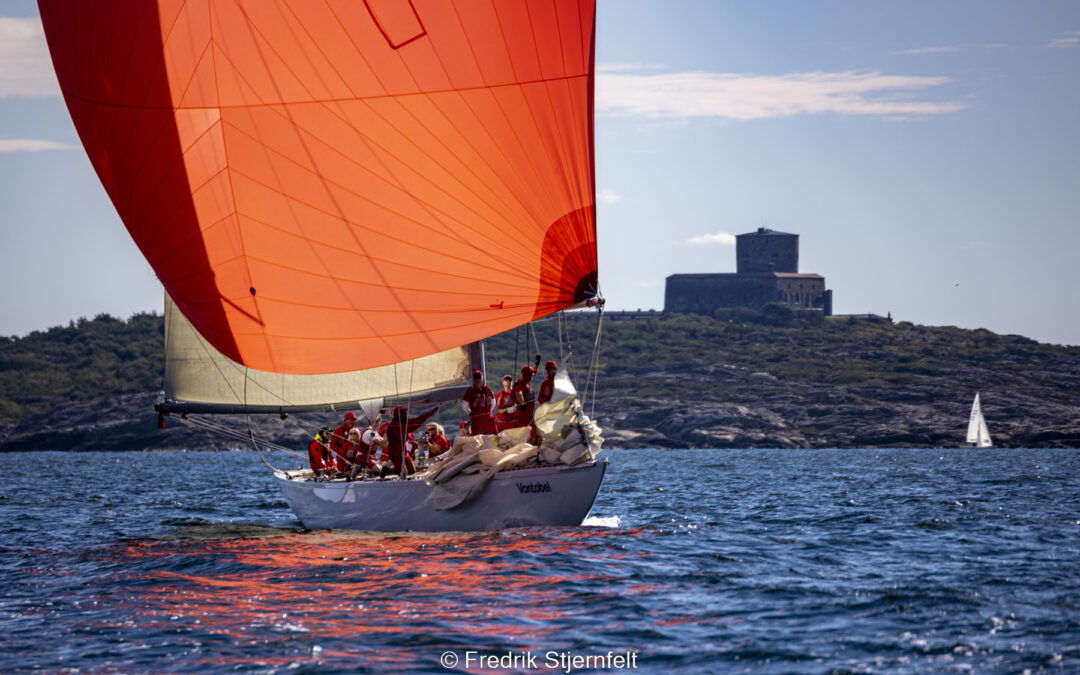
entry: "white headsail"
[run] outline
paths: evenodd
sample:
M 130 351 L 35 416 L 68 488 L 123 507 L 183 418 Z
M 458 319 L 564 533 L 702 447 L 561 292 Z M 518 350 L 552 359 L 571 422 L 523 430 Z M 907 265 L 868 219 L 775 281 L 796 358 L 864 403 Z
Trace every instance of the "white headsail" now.
M 418 403 L 442 388 L 452 388 L 453 392 L 435 399 L 457 398 L 468 378 L 475 361 L 483 362 L 470 353 L 470 344 L 403 363 L 364 370 L 320 375 L 291 375 L 265 372 L 247 368 L 220 353 L 199 334 L 166 294 L 165 303 L 166 346 L 165 393 L 168 400 L 167 410 L 181 412 L 265 412 L 360 408 L 366 411 L 376 411 L 388 401 L 404 397 Z

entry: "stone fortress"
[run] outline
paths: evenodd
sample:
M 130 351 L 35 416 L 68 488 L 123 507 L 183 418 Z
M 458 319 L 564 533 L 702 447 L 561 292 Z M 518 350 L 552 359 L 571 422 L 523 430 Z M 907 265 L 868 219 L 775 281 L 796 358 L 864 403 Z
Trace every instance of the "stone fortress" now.
M 824 277 L 818 274 L 798 273 L 799 235 L 781 232 L 762 227 L 755 232 L 738 235 L 736 239 L 736 273 L 675 274 L 667 277 L 666 282 L 664 312 L 711 314 L 717 309 L 742 307 L 760 309 L 767 303 L 780 303 L 797 310 L 820 311 L 826 316 L 832 316 L 832 290 L 826 290 Z

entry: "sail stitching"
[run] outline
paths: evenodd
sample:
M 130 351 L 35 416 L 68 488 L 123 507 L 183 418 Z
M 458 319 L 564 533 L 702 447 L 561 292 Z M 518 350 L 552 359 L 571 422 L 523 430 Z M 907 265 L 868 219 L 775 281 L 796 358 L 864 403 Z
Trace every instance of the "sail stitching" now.
M 244 256 L 243 261 L 250 292 L 250 301 L 257 315 L 257 322 L 261 328 L 265 326 L 257 294 L 257 290 L 248 256 Z M 277 370 L 277 358 L 270 339 L 270 335 L 264 330 L 260 330 L 268 359 L 272 366 L 272 370 Z M 216 55 L 213 51 L 211 55 L 214 77 L 215 97 L 220 107 L 221 98 L 219 73 Z M 238 202 L 235 190 L 235 183 L 231 170 L 226 173 L 230 192 L 232 212 L 238 214 Z M 232 163 L 229 159 L 229 145 L 225 136 L 223 125 L 222 146 L 226 159 L 226 167 L 232 168 Z M 246 251 L 244 232 L 238 217 L 236 227 L 236 233 L 240 240 L 241 250 Z M 214 26 L 213 22 L 214 18 L 212 9 L 208 2 L 210 41 L 217 46 L 213 31 Z M 245 23 L 249 30 L 253 29 L 252 22 L 242 7 L 234 1 L 234 3 L 247 19 Z M 265 59 L 260 50 L 259 54 L 263 59 L 265 65 Z M 236 345 L 236 349 L 239 355 L 240 346 Z
M 269 108 L 298 105 L 339 103 L 354 101 L 375 101 L 385 99 L 403 98 L 476 91 L 517 88 L 529 85 L 590 78 L 587 73 L 580 73 L 547 78 L 542 78 L 499 84 L 393 93 L 370 95 L 357 95 L 344 98 L 333 98 L 288 100 L 212 106 L 202 105 L 189 105 L 180 107 L 157 105 L 115 103 L 73 94 L 64 95 L 80 102 L 109 107 L 167 111 L 180 110 L 232 110 L 250 108 Z
M 537 32 L 528 3 L 524 5 L 526 15 L 529 21 L 530 31 L 532 34 L 532 41 L 536 57 L 538 63 L 542 63 Z M 559 172 L 560 178 L 563 184 L 565 194 L 572 194 L 568 180 L 565 170 L 566 166 L 566 162 L 562 161 L 560 166 L 564 170 Z M 559 145 L 559 159 L 565 159 L 568 155 L 561 134 L 552 134 Z M 545 83 L 546 100 L 549 105 L 552 120 L 557 118 L 549 89 L 547 89 L 550 85 Z M 541 132 L 539 123 L 535 116 L 532 106 L 529 106 L 530 117 L 531 117 L 538 136 L 540 136 Z M 559 41 L 562 47 L 561 35 Z M 560 47 L 560 56 L 563 50 Z M 562 71 L 565 72 L 565 66 Z M 557 19 L 555 24 L 558 25 Z
M 519 172 L 515 164 L 511 162 L 502 146 L 492 137 L 487 125 L 483 124 L 469 97 L 464 95 L 464 91 L 482 91 L 491 95 L 491 88 L 488 84 L 478 58 L 471 42 L 466 41 L 469 53 L 484 85 L 476 88 L 465 88 L 455 87 L 452 91 L 479 124 L 480 131 L 486 134 L 491 143 L 504 159 L 504 166 L 511 170 L 521 185 L 528 185 L 529 181 Z M 442 115 L 442 120 L 457 131 L 460 139 L 476 154 L 495 175 L 497 179 L 505 189 L 510 190 L 510 186 L 507 181 L 472 141 L 439 106 L 435 106 L 435 110 Z M 531 154 L 525 151 L 514 125 L 510 124 L 504 108 L 496 96 L 492 95 L 492 99 L 502 115 L 503 120 L 514 135 L 522 154 L 533 167 L 534 173 L 538 173 Z M 433 49 L 433 56 L 439 64 L 448 83 L 453 81 L 450 72 L 438 51 Z M 438 136 L 404 106 L 401 100 L 409 97 L 407 95 L 394 98 L 417 122 L 438 140 Z M 457 25 L 463 35 L 468 34 L 456 5 L 452 4 L 454 15 L 457 20 Z M 520 205 L 528 215 L 536 214 L 542 211 L 535 203 L 530 206 L 522 201 Z M 447 92 L 436 92 L 426 91 L 422 93 L 426 100 L 433 102 L 435 97 Z M 502 44 L 509 61 L 509 53 L 504 39 Z M 530 191 L 529 196 L 536 198 L 534 193 Z M 502 257 L 495 257 L 497 261 L 502 262 Z M 462 162 L 468 171 L 468 163 Z M 482 180 L 479 176 L 472 172 L 478 180 Z M 449 152 L 460 160 L 456 153 Z M 518 242 L 525 241 L 519 237 Z M 472 191 L 475 196 L 481 196 Z M 520 85 L 519 90 L 525 87 Z
M 406 305 L 402 302 L 393 285 L 389 284 L 383 272 L 377 266 L 373 266 L 374 271 L 382 280 L 388 293 L 397 301 L 402 313 L 412 321 L 418 330 L 417 334 L 426 336 L 421 326 Z M 279 53 L 264 39 L 267 44 L 268 51 L 281 59 L 288 71 L 301 82 L 301 86 L 307 91 L 307 87 L 302 83 L 302 79 L 297 77 Z M 331 191 L 327 189 L 327 195 L 338 211 L 338 215 L 342 220 L 347 221 L 343 210 Z M 345 295 L 344 300 L 350 304 L 365 323 L 368 323 L 360 309 L 353 304 L 351 298 Z M 261 33 L 245 12 L 245 17 L 249 19 L 246 23 L 248 30 L 261 36 Z M 312 156 L 311 151 L 307 144 L 300 138 L 301 143 L 308 155 L 309 161 L 315 166 L 314 156 Z M 388 342 L 384 342 L 385 348 L 399 358 L 401 357 L 394 346 Z M 354 241 L 364 252 L 367 256 L 367 246 L 358 238 L 354 236 Z M 298 128 L 300 126 L 292 116 L 289 115 L 285 117 Z M 367 145 L 367 140 L 363 137 L 359 139 Z M 325 178 L 320 176 L 324 184 L 329 182 Z M 434 348 L 435 344 L 428 339 L 431 347 Z M 389 173 L 389 168 L 384 165 L 384 169 Z M 228 60 L 227 56 L 223 55 L 226 60 Z M 262 55 L 262 49 L 258 51 Z M 240 76 L 238 70 L 236 75 Z M 369 325 L 369 329 L 374 328 Z M 263 56 L 264 61 L 265 63 L 265 56 Z M 275 90 L 277 88 L 275 83 Z M 261 144 L 265 147 L 265 144 Z
M 395 215 L 416 225 L 438 234 L 444 234 L 441 231 L 402 213 L 387 208 L 383 205 L 372 201 L 366 194 L 355 191 L 347 186 L 329 179 L 315 171 L 310 167 L 271 147 L 266 145 L 258 138 L 248 133 L 243 129 L 223 121 L 223 126 L 227 124 L 229 128 L 263 145 L 267 152 L 272 153 L 291 163 L 297 168 L 317 177 L 328 185 L 331 185 L 347 193 L 386 210 Z M 234 168 L 233 171 L 256 183 L 281 194 L 286 198 L 333 217 L 340 217 L 342 221 L 347 223 L 354 227 L 366 227 L 359 224 L 283 192 L 266 183 L 239 171 Z M 375 178 L 392 188 L 400 189 L 407 194 L 410 194 L 405 190 L 375 173 L 371 173 L 366 167 L 335 149 L 334 152 L 360 169 L 369 172 Z M 434 216 L 439 214 L 436 218 L 440 223 L 444 218 L 450 218 L 449 214 L 443 214 L 437 209 L 417 200 L 418 203 Z M 322 139 L 299 124 L 295 124 L 297 128 L 302 130 L 316 140 L 325 145 L 329 145 Z M 456 223 L 478 234 L 483 234 L 483 231 L 472 228 L 466 223 L 454 219 Z M 444 191 L 446 195 L 468 210 L 473 211 L 469 206 L 454 198 Z M 488 238 L 489 243 L 498 243 L 497 240 Z M 430 183 L 436 189 L 442 190 L 439 186 Z M 384 151 L 386 150 L 377 144 L 374 146 Z M 292 120 L 286 116 L 279 114 L 282 118 Z M 522 271 L 521 276 L 527 277 Z M 473 212 L 479 218 L 483 217 Z M 494 223 L 488 223 L 493 227 Z
M 349 305 L 353 311 L 364 323 L 370 332 L 375 333 L 375 329 L 367 320 L 365 315 L 361 311 L 361 309 L 353 304 L 351 299 L 345 294 L 342 288 L 342 297 Z M 222 53 L 222 57 L 230 66 L 236 76 L 251 88 L 254 93 L 256 89 L 251 85 L 240 71 L 226 54 Z M 282 115 L 279 111 L 277 114 L 287 121 L 293 124 L 296 128 L 300 128 L 300 126 L 290 115 Z M 249 29 L 259 33 L 258 30 L 245 12 L 240 8 L 242 13 L 248 18 L 247 24 Z M 255 141 L 261 145 L 265 151 L 269 152 L 271 150 L 261 139 L 252 137 Z M 395 348 L 389 343 L 383 340 L 383 346 L 387 349 L 393 352 Z M 281 194 L 283 194 L 280 189 L 276 189 L 271 186 L 259 183 L 272 190 Z M 298 218 L 294 218 L 294 219 L 303 232 L 303 222 Z M 251 178 L 233 168 L 232 167 L 232 172 L 250 179 Z M 339 207 L 337 216 L 343 220 L 344 220 L 344 215 Z M 328 189 L 327 194 L 336 205 L 337 203 Z M 247 110 L 250 115 L 250 109 L 257 106 L 245 106 L 243 109 Z M 326 263 L 319 258 L 320 262 L 326 270 L 327 266 Z M 309 158 L 314 165 L 314 162 L 309 150 L 308 151 Z M 363 249 L 364 247 L 362 242 L 357 241 L 357 244 Z M 282 57 L 279 55 L 271 48 L 271 52 L 280 58 Z M 263 331 L 264 339 L 269 340 L 269 336 L 264 333 Z M 234 129 L 239 130 L 239 127 L 232 125 L 228 125 Z M 327 182 L 320 174 L 319 178 L 325 183 Z M 303 139 L 300 139 L 306 150 L 307 150 L 307 145 L 303 143 Z M 301 23 L 297 18 L 297 24 Z M 223 134 L 225 126 L 223 122 Z M 260 32 L 260 36 L 265 38 Z M 290 208 L 293 206 L 290 202 Z M 335 284 L 337 281 L 335 278 Z

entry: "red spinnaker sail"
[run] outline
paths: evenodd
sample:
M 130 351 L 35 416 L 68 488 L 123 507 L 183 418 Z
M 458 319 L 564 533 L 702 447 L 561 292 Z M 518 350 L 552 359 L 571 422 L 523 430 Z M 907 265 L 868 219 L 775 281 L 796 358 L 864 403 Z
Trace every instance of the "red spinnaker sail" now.
M 595 293 L 597 273 L 593 139 L 594 0 L 38 0 L 45 32 L 67 106 L 91 161 L 126 227 L 177 305 L 204 337 L 222 353 L 251 368 L 279 373 L 328 373 L 400 362 L 477 340 L 571 305 Z

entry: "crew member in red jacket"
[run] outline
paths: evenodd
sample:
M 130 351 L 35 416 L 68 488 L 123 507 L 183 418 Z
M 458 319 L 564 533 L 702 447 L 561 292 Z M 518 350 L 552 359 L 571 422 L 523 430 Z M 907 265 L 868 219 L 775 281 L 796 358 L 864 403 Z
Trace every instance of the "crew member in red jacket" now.
M 342 424 L 336 428 L 330 441 L 330 448 L 335 464 L 336 469 L 342 473 L 350 473 L 351 463 L 346 460 L 344 452 L 344 446 L 348 440 L 349 432 L 353 429 L 356 419 L 356 414 L 350 411 L 346 413 Z
M 428 456 L 429 460 L 433 460 L 451 449 L 451 445 L 442 426 L 434 422 L 429 421 L 426 426 L 427 438 L 425 445 L 428 452 Z
M 463 397 L 463 407 L 469 415 L 473 434 L 497 434 L 497 429 L 492 411 L 495 403 L 495 397 L 490 387 L 485 384 L 483 372 L 476 369 L 473 374 L 473 384 L 465 393 Z
M 532 424 L 535 408 L 535 393 L 532 387 L 531 382 L 537 371 L 536 367 L 526 365 L 521 370 L 522 377 L 515 382 L 512 390 L 516 401 L 516 425 L 520 427 Z M 537 365 L 539 362 L 539 355 L 537 355 Z
M 323 427 L 315 436 L 309 447 L 309 457 L 312 470 L 317 478 L 324 477 L 327 473 L 328 467 L 331 471 L 337 466 L 333 460 L 327 445 L 331 436 L 329 428 Z
M 495 407 L 497 412 L 496 423 L 498 433 L 508 429 L 516 427 L 516 402 L 512 391 L 513 379 L 512 375 L 506 374 L 502 380 L 502 390 L 496 394 Z
M 543 404 L 549 402 L 553 395 L 555 378 L 557 371 L 557 365 L 555 361 L 550 360 L 545 363 L 546 379 L 542 382 L 537 395 L 537 404 Z
M 415 466 L 412 459 L 405 449 L 408 435 L 423 425 L 425 421 L 437 412 L 438 406 L 431 410 L 415 417 L 409 417 L 406 409 L 397 407 L 392 410 L 386 433 L 387 445 L 385 449 L 397 473 L 401 474 L 403 466 L 408 474 L 415 473 Z

